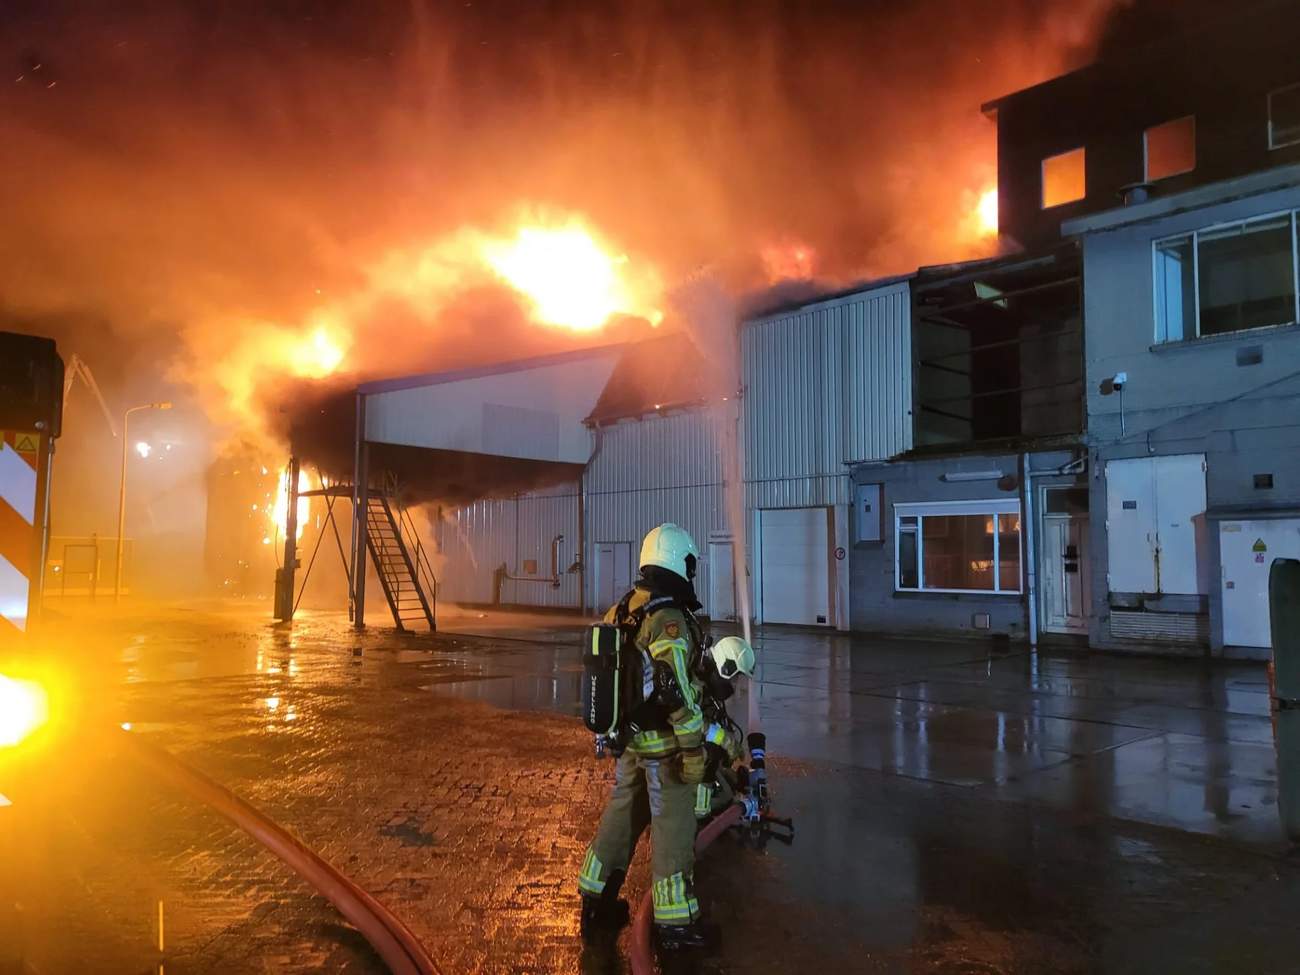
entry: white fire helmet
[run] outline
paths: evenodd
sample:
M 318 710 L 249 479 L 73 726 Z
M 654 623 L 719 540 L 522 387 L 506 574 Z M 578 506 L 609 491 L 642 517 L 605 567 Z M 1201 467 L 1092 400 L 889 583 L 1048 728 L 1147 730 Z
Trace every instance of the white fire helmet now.
M 752 678 L 755 665 L 755 654 L 749 643 L 739 636 L 726 636 L 716 642 L 709 648 L 709 652 L 720 675 L 727 679 L 732 679 L 741 674 Z
M 639 567 L 657 566 L 672 572 L 686 580 L 693 579 L 699 553 L 689 533 L 675 524 L 665 523 L 653 529 L 645 536 L 640 555 Z

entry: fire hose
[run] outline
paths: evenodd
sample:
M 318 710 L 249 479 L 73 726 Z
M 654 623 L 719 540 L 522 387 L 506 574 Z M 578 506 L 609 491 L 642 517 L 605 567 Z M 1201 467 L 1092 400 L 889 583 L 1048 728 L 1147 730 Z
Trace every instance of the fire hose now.
M 630 958 L 633 975 L 654 975 L 655 970 L 652 953 L 650 936 L 653 913 L 652 890 L 647 888 L 634 921 L 630 953 Z M 738 805 L 732 805 L 712 820 L 696 837 L 695 848 L 697 855 L 701 853 L 719 836 L 732 826 L 740 824 L 742 808 Z
M 155 774 L 217 812 L 249 835 L 296 872 L 330 902 L 367 940 L 394 975 L 441 975 L 440 970 L 426 949 L 400 919 L 359 886 L 277 824 L 242 799 L 164 750 L 142 740 L 138 735 L 127 733 L 132 757 Z

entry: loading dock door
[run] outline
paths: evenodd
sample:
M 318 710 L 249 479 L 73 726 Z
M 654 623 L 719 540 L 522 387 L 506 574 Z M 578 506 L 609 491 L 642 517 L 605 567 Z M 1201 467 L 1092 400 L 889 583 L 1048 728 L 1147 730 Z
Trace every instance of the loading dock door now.
M 763 618 L 765 622 L 813 625 L 830 625 L 831 538 L 829 508 L 764 509 L 761 513 L 761 539 Z

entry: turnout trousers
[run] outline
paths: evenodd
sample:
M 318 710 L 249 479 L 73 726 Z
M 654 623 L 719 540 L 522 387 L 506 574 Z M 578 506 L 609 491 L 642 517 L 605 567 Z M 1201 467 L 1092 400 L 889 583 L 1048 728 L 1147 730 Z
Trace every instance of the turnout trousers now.
M 612 881 L 620 885 L 641 834 L 650 826 L 654 921 L 660 925 L 688 925 L 699 918 L 700 910 L 693 888 L 694 843 L 696 834 L 695 786 L 683 783 L 673 761 L 639 757 L 629 749 L 617 761 L 615 786 L 603 814 L 595 839 L 587 850 L 579 877 L 579 891 L 585 895 L 602 896 L 613 874 L 619 875 Z

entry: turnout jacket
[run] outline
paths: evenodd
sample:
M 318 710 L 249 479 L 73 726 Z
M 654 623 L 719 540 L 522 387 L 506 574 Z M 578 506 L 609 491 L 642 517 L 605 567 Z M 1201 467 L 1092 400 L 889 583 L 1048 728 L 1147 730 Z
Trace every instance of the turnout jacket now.
M 704 721 L 701 706 L 705 689 L 694 675 L 699 656 L 702 652 L 704 637 L 700 624 L 692 614 L 685 612 L 669 597 L 657 597 L 639 585 L 634 591 L 628 605 L 629 612 L 649 608 L 634 638 L 641 664 L 642 700 L 660 703 L 656 713 L 660 716 L 630 738 L 627 748 L 642 758 L 659 759 L 703 747 Z M 605 623 L 617 623 L 618 609 L 616 605 L 605 614 Z

